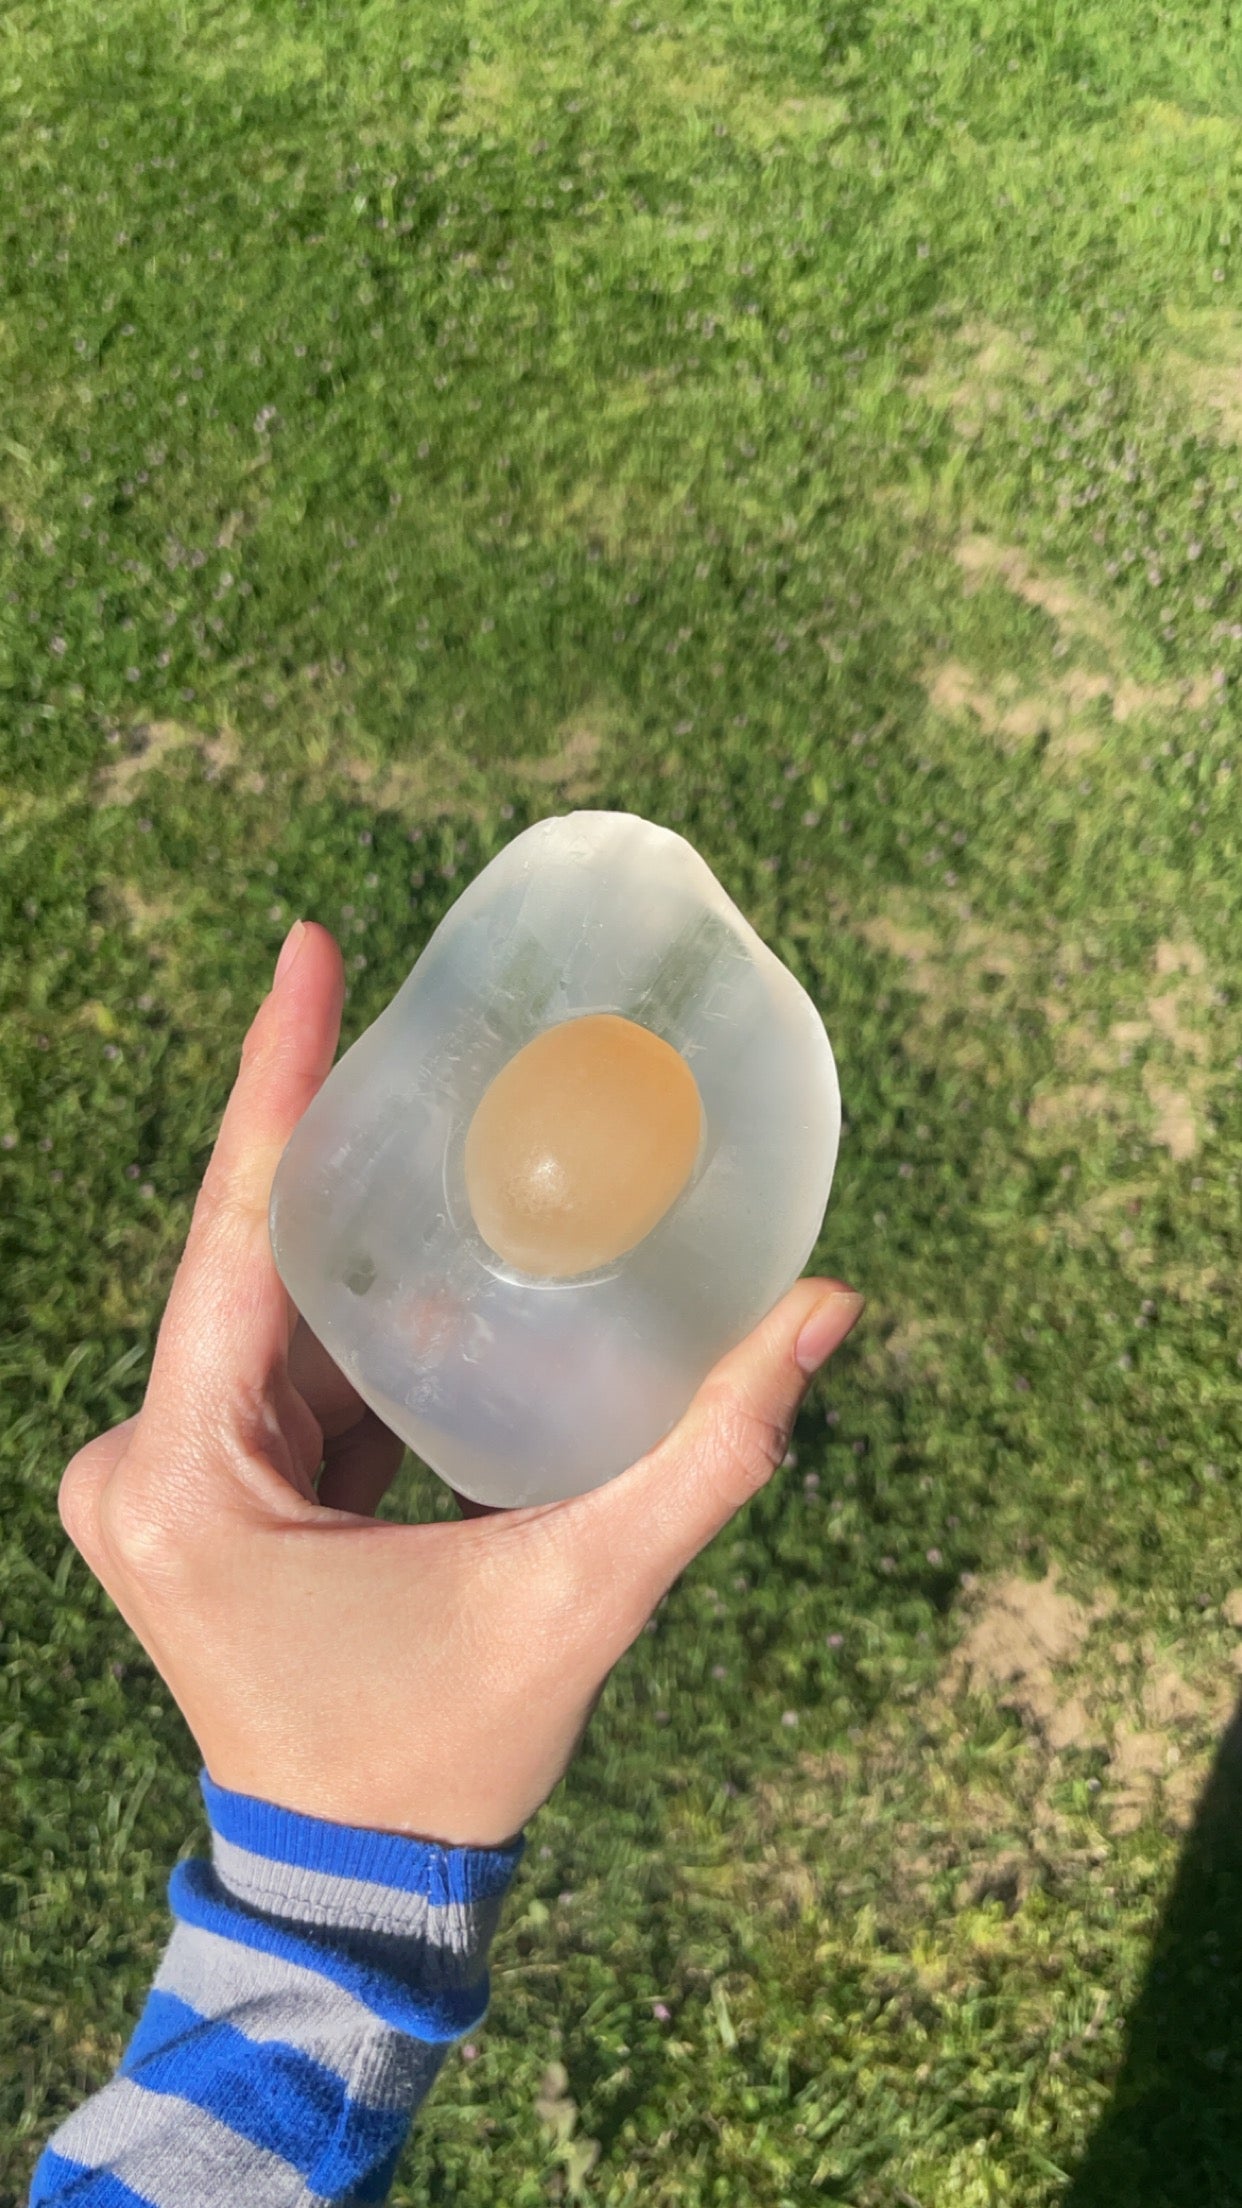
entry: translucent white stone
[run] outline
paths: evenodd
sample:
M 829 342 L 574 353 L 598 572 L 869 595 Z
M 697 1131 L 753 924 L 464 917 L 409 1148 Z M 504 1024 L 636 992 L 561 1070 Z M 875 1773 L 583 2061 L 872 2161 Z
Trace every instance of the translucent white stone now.
M 840 1102 L 834 1059 L 820 1016 L 805 991 L 749 925 L 692 846 L 673 832 L 628 814 L 592 810 L 543 820 L 510 842 L 456 901 L 387 1008 L 341 1059 L 296 1128 L 276 1172 L 271 1209 L 272 1250 L 295 1305 L 367 1402 L 447 1483 L 476 1501 L 509 1506 L 570 1496 L 608 1480 L 657 1442 L 681 1414 L 705 1374 L 799 1276 L 818 1237 L 839 1146 Z M 525 1274 L 496 1254 L 476 1227 L 465 1183 L 465 1141 L 484 1093 L 515 1054 L 553 1025 L 603 1011 L 649 1028 L 686 1059 L 702 1102 L 702 1134 L 688 1180 L 647 1234 L 611 1262 L 567 1277 Z

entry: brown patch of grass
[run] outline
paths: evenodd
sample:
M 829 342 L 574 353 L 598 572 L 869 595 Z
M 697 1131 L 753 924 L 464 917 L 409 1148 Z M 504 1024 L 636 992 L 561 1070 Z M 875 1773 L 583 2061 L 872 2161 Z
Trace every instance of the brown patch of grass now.
M 980 532 L 963 537 L 955 548 L 955 557 L 965 579 L 964 585 L 967 595 L 991 582 L 998 582 L 1025 603 L 1049 616 L 1059 634 L 1070 640 L 1088 640 L 1103 646 L 1111 655 L 1117 656 L 1118 634 L 1110 617 L 1066 578 L 1046 573 L 1035 566 L 1021 547 L 1004 544 Z
M 1109 1826 L 1114 1834 L 1121 1835 L 1134 1831 L 1143 1823 L 1155 1805 L 1158 1783 L 1167 1766 L 1168 1744 L 1162 1732 L 1145 1729 L 1124 1720 L 1116 1727 L 1109 1764 Z
M 138 723 L 122 733 L 118 757 L 104 766 L 96 777 L 94 792 L 97 804 L 103 806 L 132 803 L 138 783 L 179 755 L 189 753 L 197 756 L 212 779 L 238 763 L 238 741 L 231 731 L 208 733 L 170 719 Z
M 1029 967 L 1037 952 L 1031 938 L 979 923 L 947 899 L 934 900 L 934 908 L 943 921 L 940 930 L 914 922 L 912 901 L 896 898 L 886 910 L 861 920 L 847 915 L 848 922 L 870 947 L 905 962 L 909 987 L 925 1002 L 933 1018 L 950 1005 L 958 1007 L 965 1001 L 986 1005 L 989 1001 L 978 989 L 980 977 L 986 974 L 1010 978 Z
M 390 813 L 402 818 L 432 819 L 453 811 L 470 811 L 469 794 L 477 780 L 466 761 L 446 747 L 435 747 L 409 759 L 384 761 L 349 755 L 326 765 L 319 777 L 326 785 L 337 779 L 363 795 L 374 813 Z
M 930 929 L 909 926 L 891 913 L 881 913 L 854 923 L 856 932 L 874 949 L 905 962 L 908 984 L 919 997 L 932 998 L 941 988 L 944 949 L 940 938 Z
M 1173 984 L 1149 996 L 1145 1007 L 1149 1029 L 1181 1057 L 1195 1060 L 1195 1069 L 1187 1069 L 1173 1082 L 1152 1064 L 1144 1068 L 1144 1087 L 1153 1112 L 1155 1139 L 1167 1148 L 1175 1161 L 1185 1161 L 1196 1153 L 1200 1139 L 1202 1115 L 1211 1083 L 1201 1069 L 1210 1057 L 1210 1042 L 1200 1025 L 1212 999 L 1206 959 L 1200 948 L 1189 939 L 1161 941 L 1157 947 L 1155 963 L 1157 977 Z
M 110 885 L 111 899 L 131 932 L 143 942 L 154 959 L 162 960 L 169 955 L 168 933 L 176 921 L 180 908 L 177 898 L 164 895 L 150 895 L 135 883 L 125 880 L 118 880 Z
M 1042 388 L 1052 379 L 1049 357 L 1015 333 L 982 319 L 964 324 L 950 344 L 923 374 L 913 379 L 911 389 L 935 406 L 947 408 L 959 436 L 972 440 L 982 433 L 989 420 L 1001 414 L 1015 390 Z
M 303 671 L 303 681 L 316 690 L 310 721 L 300 746 L 298 766 L 318 793 L 357 791 L 376 812 L 426 819 L 457 811 L 484 818 L 496 776 L 484 774 L 452 738 L 437 739 L 404 758 L 387 758 L 349 747 L 328 724 L 318 687 L 324 670 L 314 666 Z M 99 770 L 92 788 L 100 806 L 131 804 L 148 776 L 180 758 L 197 757 L 209 781 L 242 768 L 241 738 L 232 729 L 209 733 L 176 721 L 139 722 L 121 735 L 118 756 Z M 586 803 L 598 790 L 598 765 L 608 727 L 606 715 L 585 713 L 557 729 L 554 749 L 545 756 L 512 760 L 508 772 L 513 785 L 552 790 L 569 804 Z M 260 793 L 267 779 L 260 769 L 242 773 L 241 787 Z
M 1043 695 L 1022 694 L 1016 678 L 1008 677 L 990 685 L 959 661 L 949 661 L 941 666 L 925 670 L 923 680 L 932 708 L 943 717 L 957 720 L 969 714 L 986 734 L 1021 746 L 1062 728 L 1069 712 L 1068 697 L 1055 687 Z M 1100 678 L 1103 691 L 1107 692 L 1107 680 Z
M 1034 1128 L 1062 1128 L 1080 1120 L 1116 1117 L 1119 1109 L 1119 1099 L 1105 1083 L 1074 1083 L 1061 1088 L 1041 1091 L 1033 1098 L 1028 1111 L 1028 1121 Z
M 1174 388 L 1206 430 L 1226 443 L 1242 442 L 1242 318 L 1231 308 L 1169 308 L 1165 312 L 1175 342 L 1158 354 L 1154 372 Z
M 1024 692 L 1016 677 L 1006 676 L 990 683 L 959 660 L 925 668 L 921 677 L 932 709 L 944 719 L 974 718 L 983 732 L 1010 748 L 1024 747 L 1040 737 L 1047 738 L 1046 765 L 1072 764 L 1097 749 L 1103 733 L 1096 708 L 1105 701 L 1114 724 L 1201 710 L 1214 693 L 1215 678 L 1209 674 L 1185 681 L 1146 685 L 1118 674 L 1075 667 L 1050 679 L 1038 690 Z M 1009 550 L 993 571 L 1030 602 L 1039 603 L 1060 622 L 1086 602 L 1050 579 L 1039 580 L 1020 555 Z M 972 539 L 966 542 L 976 546 L 988 540 Z
M 750 80 L 743 70 L 715 59 L 691 38 L 666 36 L 644 41 L 637 56 L 647 92 L 682 116 L 721 117 L 733 135 L 752 146 L 764 149 L 833 137 L 849 122 L 849 103 L 843 97 L 825 94 L 780 93 Z
M 1200 1096 L 1187 1087 L 1176 1087 L 1159 1077 L 1152 1068 L 1144 1071 L 1144 1085 L 1153 1113 L 1153 1139 L 1167 1149 L 1174 1162 L 1184 1162 L 1197 1154 L 1200 1138 Z
M 1155 968 L 1158 977 L 1182 974 L 1198 979 L 1207 973 L 1207 958 L 1198 946 L 1188 939 L 1177 940 L 1163 939 L 1157 945 L 1155 956 Z
M 1143 1711 L 1149 1723 L 1164 1730 L 1174 1729 L 1202 1717 L 1205 1707 L 1204 1698 L 1170 1662 L 1160 1662 L 1148 1669 L 1143 1680 L 1142 1699 Z
M 546 757 L 516 762 L 514 770 L 519 778 L 536 785 L 556 787 L 568 800 L 579 802 L 595 792 L 598 781 L 597 769 L 604 738 L 599 728 L 584 719 L 567 722 L 558 732 L 558 748 Z
M 424 817 L 467 810 L 482 818 L 489 788 L 494 787 L 495 776 L 486 776 L 452 742 L 440 742 L 405 760 L 379 760 L 353 755 L 324 763 L 321 773 L 326 782 L 337 776 L 366 793 L 368 803 L 377 810 Z M 513 784 L 552 791 L 569 804 L 585 804 L 598 789 L 598 764 L 605 740 L 604 727 L 586 715 L 566 722 L 556 733 L 556 748 L 544 756 L 516 758 L 509 763 L 508 774 Z
M 1076 1659 L 1097 1616 L 1105 1614 L 1099 1603 L 1089 1608 L 1062 1592 L 1055 1567 L 1040 1582 L 1009 1575 L 989 1590 L 950 1667 L 945 1682 L 949 1694 L 965 1689 L 976 1694 L 988 1694 L 1014 1709 L 1042 1735 L 1053 1750 L 1086 1745 L 1097 1737 L 1085 1705 L 1075 1693 L 1063 1691 L 1056 1672 Z
M 874 950 L 902 962 L 905 980 L 918 1002 L 918 1026 L 909 1032 L 914 1044 L 923 1029 L 940 1065 L 949 1053 L 956 1064 L 988 1067 L 1007 1046 L 996 1030 L 1023 1009 L 1043 1010 L 1055 1053 L 1056 1072 L 1038 1085 L 1028 1106 L 1028 1125 L 1039 1134 L 1094 1121 L 1146 1133 L 1178 1163 L 1194 1156 L 1201 1141 L 1207 1106 L 1219 1076 L 1212 1063 L 1218 1052 L 1206 1023 L 1216 999 L 1206 960 L 1197 945 L 1184 939 L 1162 941 L 1155 956 L 1157 986 L 1142 1001 L 1142 1014 L 1103 1024 L 1106 1015 L 1083 1015 L 1076 998 L 1074 947 L 985 926 L 949 895 L 896 896 L 886 909 L 861 919 L 842 906 L 836 916 Z M 1055 952 L 1067 984 L 1051 994 L 1039 971 Z M 1152 1053 L 1140 1076 L 1123 1079 L 1124 1069 L 1144 1046 Z
M 1184 992 L 1177 990 L 1149 998 L 1147 1008 L 1151 1027 L 1168 1041 L 1176 1051 L 1203 1060 L 1208 1055 L 1208 1041 L 1202 1031 L 1186 1024 Z M 1127 1023 L 1128 1028 L 1132 1029 L 1140 1023 Z
M 1104 1805 L 1113 1834 L 1130 1833 L 1159 1810 L 1179 1830 L 1189 1820 L 1210 1762 L 1215 1734 L 1232 1709 L 1237 1680 L 1212 1651 L 1199 1661 L 1194 1679 L 1187 1677 L 1174 1649 L 1160 1647 L 1151 1633 L 1141 1639 L 1142 1663 L 1135 1678 L 1135 1643 L 1113 1640 L 1105 1647 L 1089 1638 L 1095 1624 L 1113 1615 L 1117 1597 L 1108 1589 L 1086 1604 L 1064 1594 L 1055 1567 L 1039 1582 L 1008 1576 L 976 1592 L 974 1617 L 944 1675 L 940 1691 L 948 1699 L 966 1690 L 1016 1712 L 1047 1760 L 1035 1806 L 1034 1825 L 1055 1835 L 1058 1819 L 1046 1792 L 1064 1751 L 1109 1746 Z
M 937 1377 L 943 1368 L 939 1350 L 944 1323 L 936 1318 L 910 1313 L 896 1320 L 882 1340 L 877 1342 L 873 1331 L 864 1352 L 864 1361 L 876 1377 L 885 1374 L 903 1384 L 923 1384 Z
M 1034 1101 L 1029 1114 L 1032 1126 L 1058 1126 L 1090 1116 L 1128 1117 L 1132 1108 L 1124 1091 L 1096 1076 L 1114 1076 L 1143 1045 L 1156 1044 L 1182 1061 L 1175 1073 L 1156 1061 L 1145 1064 L 1141 1084 L 1153 1117 L 1151 1135 L 1179 1163 L 1193 1156 L 1199 1146 L 1203 1116 L 1215 1079 L 1208 1069 L 1212 1053 L 1211 1039 L 1201 1026 L 1213 1001 L 1205 954 L 1191 940 L 1167 940 L 1158 944 L 1154 960 L 1157 980 L 1168 984 L 1145 997 L 1144 1016 L 1113 1021 L 1105 1034 L 1074 1017 L 1065 998 L 1047 997 L 1040 1002 L 1056 1038 L 1059 1065 L 1073 1077 L 1064 1087 L 1044 1090 Z

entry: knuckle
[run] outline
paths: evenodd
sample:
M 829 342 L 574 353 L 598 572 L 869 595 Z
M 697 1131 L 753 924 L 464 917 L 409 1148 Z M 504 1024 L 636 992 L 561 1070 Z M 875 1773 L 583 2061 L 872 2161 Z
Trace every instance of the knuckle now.
M 783 1418 L 731 1391 L 722 1394 L 713 1407 L 711 1449 L 719 1466 L 747 1497 L 762 1487 L 785 1455 L 788 1444 L 788 1426 Z
M 269 999 L 265 998 L 250 1021 L 242 1041 L 240 1053 L 240 1065 L 249 1070 L 256 1061 L 261 1061 L 271 1044 L 271 1025 L 268 1015 Z
M 123 1480 L 113 1480 L 100 1499 L 98 1518 L 99 1545 L 111 1566 L 129 1582 L 147 1588 L 179 1583 L 183 1559 L 180 1538 L 175 1536 L 165 1517 L 151 1506 L 150 1499 Z
M 57 1497 L 58 1512 L 62 1526 L 72 1544 L 89 1562 L 89 1553 L 94 1546 L 97 1515 L 97 1478 L 93 1471 L 89 1450 L 81 1450 L 70 1460 L 61 1477 Z

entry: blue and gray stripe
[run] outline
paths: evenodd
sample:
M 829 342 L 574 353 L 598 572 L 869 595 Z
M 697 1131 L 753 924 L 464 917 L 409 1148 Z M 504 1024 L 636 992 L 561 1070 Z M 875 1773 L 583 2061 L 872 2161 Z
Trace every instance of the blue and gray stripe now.
M 487 2007 L 486 1951 L 521 1849 L 461 1850 L 330 1824 L 216 1788 L 202 1775 L 212 1825 L 213 1862 L 185 1861 L 173 1873 L 168 1892 L 177 1922 L 147 2004 L 115 2078 L 63 2124 L 37 2167 L 30 2208 L 200 2208 L 340 2208 L 385 2200 L 412 2111 L 431 2086 L 449 2044 L 479 2023 Z

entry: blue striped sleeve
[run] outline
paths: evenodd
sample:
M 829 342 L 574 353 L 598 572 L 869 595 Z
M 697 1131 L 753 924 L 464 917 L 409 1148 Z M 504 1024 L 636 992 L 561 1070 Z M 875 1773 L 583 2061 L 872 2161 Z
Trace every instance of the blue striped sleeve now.
M 181 1863 L 169 1881 L 174 1930 L 136 2030 L 114 2078 L 60 2127 L 37 2164 L 29 2208 L 252 2208 L 297 2208 L 384 2201 L 414 2110 L 431 2086 L 451 2042 L 477 2027 L 487 2008 L 486 1953 L 523 1848 L 452 1849 L 305 1816 L 215 1786 L 204 1771 L 201 1781 L 212 1832 L 211 1860 Z

